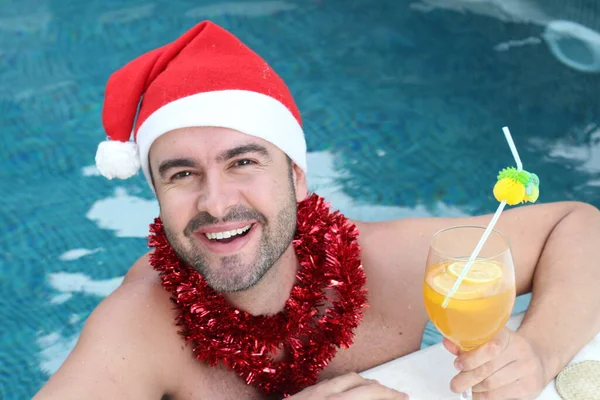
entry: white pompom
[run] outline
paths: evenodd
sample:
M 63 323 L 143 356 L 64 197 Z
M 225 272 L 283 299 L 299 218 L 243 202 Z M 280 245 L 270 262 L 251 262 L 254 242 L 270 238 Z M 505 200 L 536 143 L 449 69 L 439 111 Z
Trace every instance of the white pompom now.
M 107 140 L 100 143 L 98 147 L 95 159 L 97 168 L 103 176 L 109 179 L 117 178 L 122 179 L 126 179 L 136 174 L 140 167 L 139 153 L 137 144 L 131 141 L 125 142 Z

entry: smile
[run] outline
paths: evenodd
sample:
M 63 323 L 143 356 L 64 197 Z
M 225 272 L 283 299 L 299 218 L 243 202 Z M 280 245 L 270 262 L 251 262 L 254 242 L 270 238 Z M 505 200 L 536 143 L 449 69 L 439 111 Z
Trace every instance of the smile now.
M 227 231 L 219 232 L 205 233 L 205 236 L 210 240 L 220 240 L 234 238 L 238 236 L 243 236 L 249 231 L 253 224 L 248 225 L 237 229 Z
M 256 231 L 260 224 L 244 222 L 248 224 L 246 225 L 237 227 L 235 226 L 225 226 L 216 229 L 223 229 L 218 231 L 216 231 L 213 227 L 212 232 L 200 232 L 196 231 L 194 235 L 203 245 L 210 252 L 223 255 L 233 254 L 239 252 L 251 241 L 254 236 L 254 232 Z

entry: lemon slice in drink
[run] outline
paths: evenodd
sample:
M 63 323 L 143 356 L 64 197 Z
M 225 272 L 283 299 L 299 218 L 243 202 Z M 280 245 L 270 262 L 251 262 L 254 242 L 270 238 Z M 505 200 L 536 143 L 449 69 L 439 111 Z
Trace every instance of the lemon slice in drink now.
M 503 275 L 503 271 L 501 266 L 498 263 L 485 261 L 475 261 L 472 265 L 469 271 L 465 277 L 464 282 L 475 284 L 487 284 L 495 282 L 501 279 Z M 447 267 L 447 271 L 456 278 L 458 278 L 462 272 L 467 262 L 454 262 Z

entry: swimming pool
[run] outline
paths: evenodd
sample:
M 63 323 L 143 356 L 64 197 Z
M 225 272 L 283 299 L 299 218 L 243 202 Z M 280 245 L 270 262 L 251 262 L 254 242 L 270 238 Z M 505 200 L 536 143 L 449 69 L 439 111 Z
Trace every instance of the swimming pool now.
M 96 305 L 117 286 L 128 268 L 146 249 L 147 226 L 158 209 L 141 175 L 128 181 L 108 181 L 96 174 L 93 164 L 96 145 L 103 137 L 100 117 L 104 85 L 110 73 L 135 56 L 171 40 L 200 20 L 209 18 L 231 30 L 266 58 L 288 83 L 304 116 L 309 152 L 309 185 L 352 218 L 371 220 L 434 215 L 463 215 L 493 211 L 496 206 L 490 191 L 497 170 L 513 162 L 500 129 L 508 124 L 526 166 L 541 176 L 543 201 L 580 200 L 600 205 L 600 74 L 582 73 L 557 61 L 542 38 L 544 26 L 551 19 L 587 17 L 579 21 L 599 31 L 600 11 L 555 7 L 545 10 L 523 0 L 521 8 L 496 1 L 418 1 L 371 0 L 174 1 L 26 0 L 0 4 L 0 184 L 4 207 L 0 208 L 0 355 L 0 399 L 29 398 L 57 368 L 73 346 L 85 319 Z M 425 346 L 439 339 L 428 329 Z

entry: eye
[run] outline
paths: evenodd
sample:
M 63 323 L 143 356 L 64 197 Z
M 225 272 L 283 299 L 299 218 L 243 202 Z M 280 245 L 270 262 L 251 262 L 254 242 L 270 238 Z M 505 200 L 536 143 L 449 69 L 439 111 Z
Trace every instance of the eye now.
M 256 164 L 256 162 L 252 160 L 248 159 L 238 159 L 240 160 L 236 160 L 233 164 L 234 167 L 241 167 L 253 164 Z
M 184 170 L 186 171 L 182 171 L 178 172 L 171 176 L 171 179 L 172 181 L 179 180 L 192 175 L 192 172 L 190 171 Z

